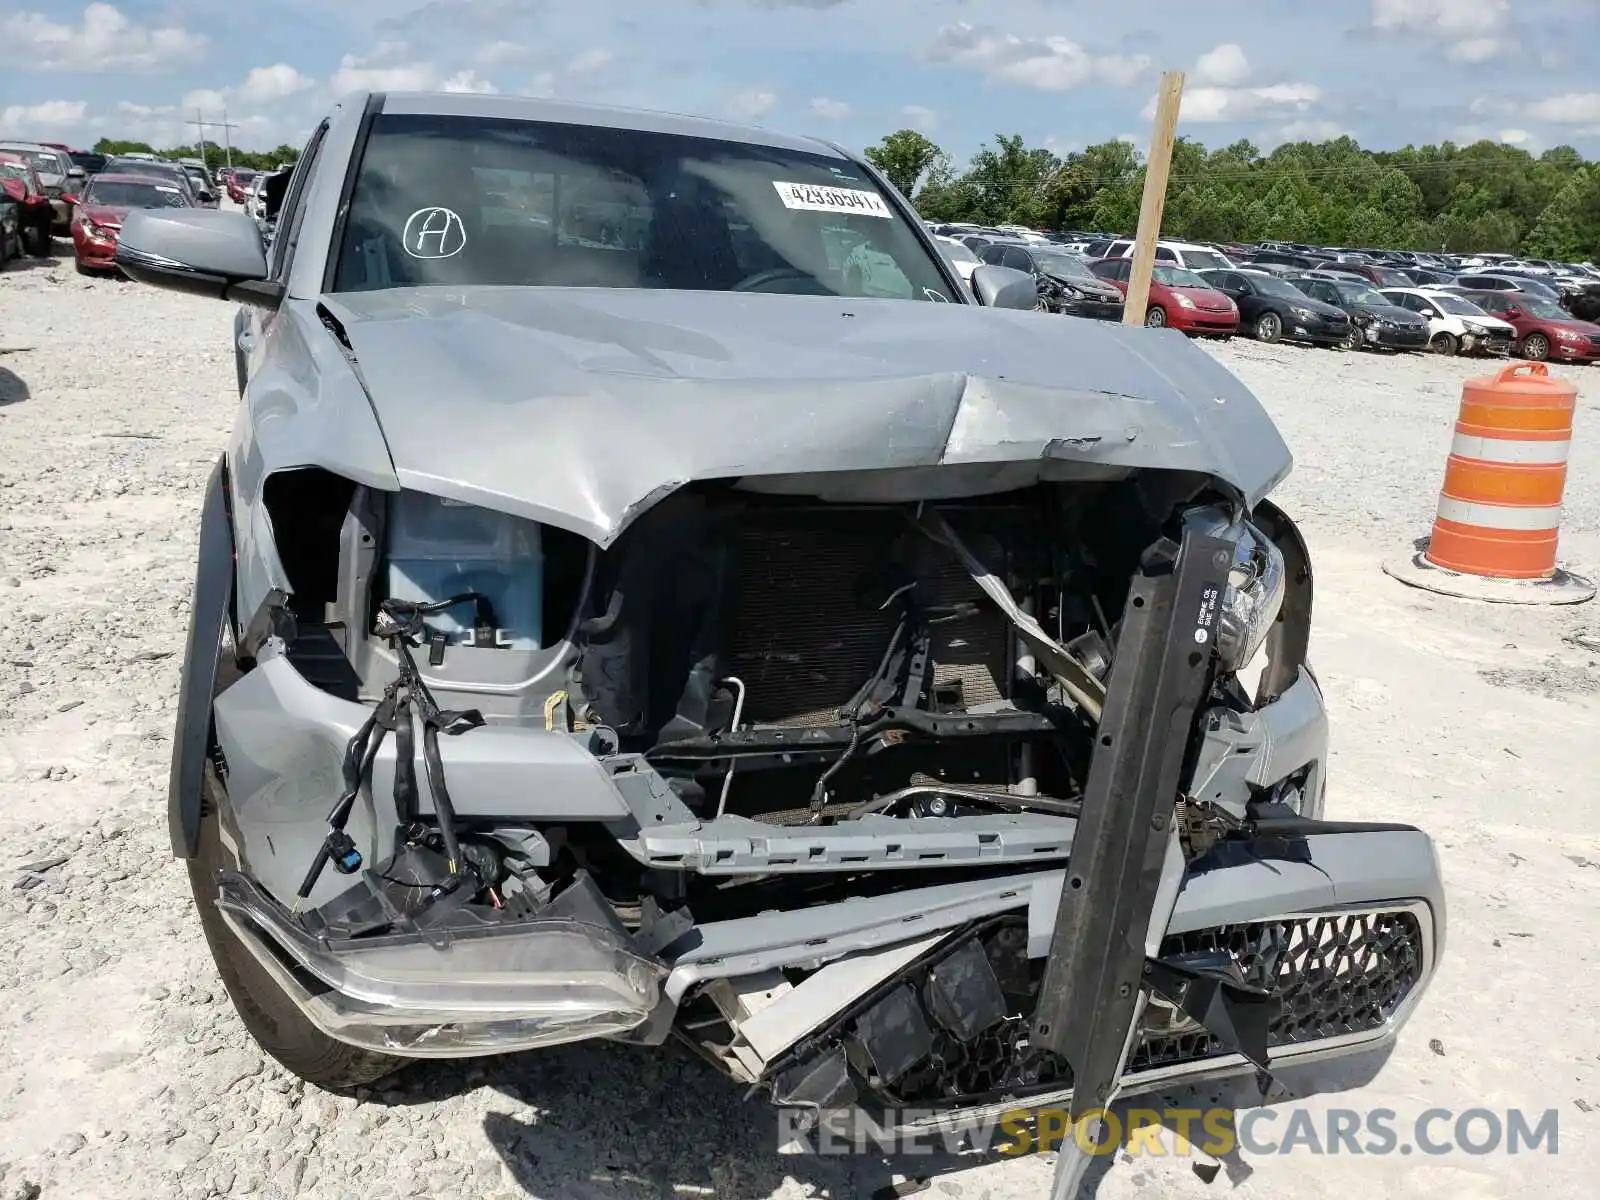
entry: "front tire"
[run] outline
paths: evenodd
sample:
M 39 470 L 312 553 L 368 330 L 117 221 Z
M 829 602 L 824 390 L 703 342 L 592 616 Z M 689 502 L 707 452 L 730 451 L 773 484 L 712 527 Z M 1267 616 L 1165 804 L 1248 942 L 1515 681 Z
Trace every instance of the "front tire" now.
M 1361 335 L 1358 329 L 1352 328 L 1351 332 L 1346 335 L 1342 340 L 1337 343 L 1338 348 L 1345 351 L 1353 352 L 1357 350 L 1361 343 Z
M 1443 356 L 1457 356 L 1460 352 L 1460 343 L 1457 337 L 1447 332 L 1442 332 L 1433 336 L 1429 343 L 1429 348 L 1433 353 Z
M 1550 346 L 1548 339 L 1544 335 L 1537 333 L 1533 333 L 1524 338 L 1521 349 L 1523 356 L 1531 361 L 1542 362 L 1549 358 Z
M 373 1053 L 335 1040 L 312 1024 L 229 929 L 215 903 L 218 894 L 217 871 L 234 866 L 220 839 L 220 814 L 227 801 L 222 783 L 209 765 L 205 774 L 201 829 L 197 856 L 187 862 L 191 886 L 204 934 L 223 984 L 244 1026 L 262 1049 L 300 1079 L 323 1089 L 346 1090 L 371 1084 L 407 1064 L 405 1059 Z
M 1283 333 L 1283 326 L 1281 317 L 1277 314 L 1272 312 L 1266 312 L 1257 321 L 1254 328 L 1254 335 L 1257 340 L 1269 344 L 1278 342 L 1281 338 Z
M 1144 324 L 1151 328 L 1162 328 L 1168 326 L 1167 315 L 1164 309 L 1158 305 L 1148 309 Z

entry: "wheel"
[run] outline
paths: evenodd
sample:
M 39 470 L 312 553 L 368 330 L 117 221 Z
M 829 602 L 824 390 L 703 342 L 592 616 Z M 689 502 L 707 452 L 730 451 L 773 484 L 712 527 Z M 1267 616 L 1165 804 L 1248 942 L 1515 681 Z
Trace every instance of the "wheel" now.
M 1361 342 L 1361 336 L 1358 329 L 1353 328 L 1337 345 L 1340 349 L 1353 352 L 1357 350 Z
M 1457 337 L 1447 332 L 1442 332 L 1433 336 L 1429 343 L 1429 348 L 1433 353 L 1443 356 L 1454 356 L 1460 353 L 1460 343 Z
M 218 870 L 233 865 L 220 839 L 220 815 L 227 802 L 225 788 L 209 765 L 205 777 L 198 855 L 187 863 L 191 886 L 204 935 L 223 984 L 246 1029 L 262 1049 L 302 1080 L 325 1089 L 348 1089 L 370 1084 L 406 1065 L 407 1060 L 360 1049 L 335 1040 L 312 1024 L 229 929 L 216 906 Z
M 1522 355 L 1529 360 L 1540 362 L 1547 360 L 1550 352 L 1549 341 L 1545 335 L 1537 333 L 1531 333 L 1523 339 L 1521 350 Z
M 1254 327 L 1254 335 L 1257 340 L 1266 343 L 1275 343 L 1280 340 L 1283 330 L 1282 318 L 1277 314 L 1272 312 L 1266 312 L 1258 319 Z
M 1146 327 L 1161 328 L 1167 326 L 1167 314 L 1161 306 L 1153 306 L 1148 309 L 1145 321 Z

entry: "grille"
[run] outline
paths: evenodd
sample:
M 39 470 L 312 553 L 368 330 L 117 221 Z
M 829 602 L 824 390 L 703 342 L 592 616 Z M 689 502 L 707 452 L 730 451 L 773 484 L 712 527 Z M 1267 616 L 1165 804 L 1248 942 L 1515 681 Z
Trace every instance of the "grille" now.
M 893 984 L 888 999 L 876 998 L 807 1046 L 807 1055 L 843 1044 L 864 1090 L 886 1106 L 962 1107 L 1070 1088 L 1071 1068 L 1063 1058 L 1029 1046 L 1029 1031 L 1045 960 L 1026 958 L 1027 926 L 1021 917 L 1006 916 L 969 936 L 978 940 L 1004 1003 L 1004 1014 L 965 1038 L 934 1014 L 929 980 L 936 963 L 959 952 L 966 942 L 923 962 Z M 1236 955 L 1247 980 L 1269 988 L 1280 1004 L 1270 1026 L 1269 1043 L 1273 1049 L 1381 1029 L 1421 980 L 1425 954 L 1422 930 L 1416 915 L 1405 910 L 1297 918 L 1223 926 L 1166 938 L 1163 957 L 1222 950 Z M 1205 1031 L 1167 1032 L 1151 1028 L 1163 1013 L 1147 1009 L 1146 1031 L 1129 1064 L 1129 1075 L 1194 1063 L 1233 1052 Z M 900 1016 L 890 1046 L 879 1042 L 888 1023 L 873 1020 L 873 1004 L 896 1004 Z M 872 1068 L 873 1062 L 913 1060 L 885 1079 Z
M 949 551 L 913 530 L 899 510 L 834 508 L 755 510 L 741 520 L 733 541 L 733 610 L 729 651 L 731 670 L 747 687 L 746 718 L 757 723 L 800 726 L 835 723 L 838 711 L 878 667 L 897 622 L 895 606 L 883 611 L 875 607 L 888 592 L 885 571 L 893 562 L 904 563 L 919 580 L 917 595 L 925 606 L 977 603 L 979 614 L 933 627 L 934 688 L 959 684 L 962 701 L 967 705 L 1000 699 L 1008 672 L 1010 638 L 1004 621 Z
M 1281 1002 L 1271 1023 L 1269 1041 L 1273 1048 L 1379 1029 L 1420 980 L 1423 967 L 1422 932 L 1416 915 L 1408 912 L 1378 912 L 1226 926 L 1169 937 L 1162 946 L 1163 958 L 1198 952 L 1227 951 L 1240 963 L 1246 981 L 1269 988 Z M 1204 1059 L 1230 1051 L 1207 1032 L 1197 1031 L 1149 1037 L 1136 1049 L 1129 1071 Z
M 1589 335 L 1589 341 L 1591 345 L 1600 346 L 1600 335 Z

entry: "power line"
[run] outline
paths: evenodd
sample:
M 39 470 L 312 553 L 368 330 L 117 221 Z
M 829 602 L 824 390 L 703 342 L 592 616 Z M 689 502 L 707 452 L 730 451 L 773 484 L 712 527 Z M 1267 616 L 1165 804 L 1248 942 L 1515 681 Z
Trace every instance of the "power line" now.
M 211 128 L 219 128 L 223 130 L 223 134 L 227 166 L 231 167 L 231 130 L 238 128 L 237 124 L 229 122 L 225 109 L 221 121 L 206 121 L 201 109 L 196 107 L 196 119 L 184 123 L 197 128 L 197 137 L 202 163 L 206 163 L 206 129 Z

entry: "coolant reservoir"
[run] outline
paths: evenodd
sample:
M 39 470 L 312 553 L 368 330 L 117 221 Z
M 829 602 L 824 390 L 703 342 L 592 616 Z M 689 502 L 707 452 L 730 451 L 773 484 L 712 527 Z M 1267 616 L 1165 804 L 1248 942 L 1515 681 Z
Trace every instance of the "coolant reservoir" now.
M 536 522 L 415 491 L 403 491 L 392 498 L 389 511 L 387 584 L 389 598 L 429 604 L 471 591 L 487 596 L 493 607 L 501 645 L 522 649 L 539 649 L 542 624 L 542 559 L 541 526 Z M 475 609 L 468 603 L 424 618 L 429 629 L 444 633 L 452 644 L 469 640 Z

